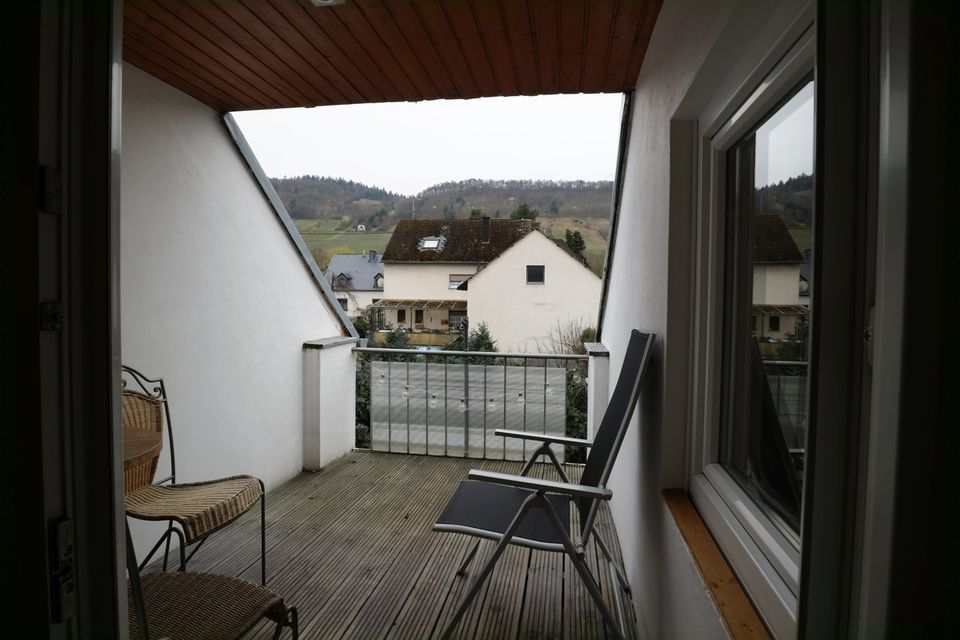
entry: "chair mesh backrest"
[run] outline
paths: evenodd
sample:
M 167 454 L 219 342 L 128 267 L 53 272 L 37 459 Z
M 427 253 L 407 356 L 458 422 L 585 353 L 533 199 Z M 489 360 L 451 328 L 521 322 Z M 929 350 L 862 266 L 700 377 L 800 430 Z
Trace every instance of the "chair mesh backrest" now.
M 136 391 L 124 390 L 122 394 L 121 414 L 123 427 L 127 429 L 146 430 L 152 430 L 162 433 L 164 421 L 164 411 L 163 404 L 160 400 Z M 153 482 L 158 465 L 159 455 L 144 463 L 126 470 L 124 476 L 125 492 L 129 492 Z
M 654 336 L 633 330 L 627 348 L 620 374 L 601 423 L 593 442 L 580 480 L 581 484 L 596 486 L 604 486 L 608 478 L 639 397 L 641 382 L 649 355 Z M 578 504 L 582 516 L 586 515 L 587 508 L 596 501 L 580 500 Z

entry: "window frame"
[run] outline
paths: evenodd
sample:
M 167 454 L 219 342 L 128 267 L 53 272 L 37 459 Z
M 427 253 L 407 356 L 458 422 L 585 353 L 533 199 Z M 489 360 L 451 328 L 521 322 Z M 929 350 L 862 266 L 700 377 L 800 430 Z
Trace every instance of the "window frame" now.
M 795 635 L 799 589 L 800 539 L 770 517 L 769 512 L 754 501 L 719 462 L 723 363 L 723 313 L 726 228 L 725 215 L 727 151 L 764 120 L 765 116 L 815 72 L 815 28 L 813 12 L 804 12 L 787 28 L 724 103 L 707 105 L 713 109 L 695 123 L 699 132 L 695 174 L 698 178 L 697 210 L 694 235 L 699 246 L 692 300 L 694 310 L 691 336 L 693 357 L 688 404 L 690 427 L 688 474 L 691 497 L 765 622 L 778 637 Z
M 540 285 L 545 284 L 545 265 L 540 264 L 538 265 L 526 265 L 526 285 L 535 284 Z M 530 268 L 537 268 L 541 269 L 541 280 L 530 280 Z
M 451 273 L 448 277 L 448 290 L 454 290 L 458 289 L 461 285 L 472 277 L 472 274 L 459 274 Z

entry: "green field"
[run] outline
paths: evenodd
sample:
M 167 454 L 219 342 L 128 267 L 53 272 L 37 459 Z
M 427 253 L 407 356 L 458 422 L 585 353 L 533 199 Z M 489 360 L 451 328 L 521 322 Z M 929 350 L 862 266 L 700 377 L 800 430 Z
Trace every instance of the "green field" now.
M 580 231 L 585 243 L 584 255 L 591 269 L 599 275 L 602 271 L 602 266 L 607 244 L 606 235 L 609 224 L 608 219 L 592 218 L 575 221 L 573 217 L 560 217 L 554 218 L 542 217 L 538 219 L 541 223 L 541 229 L 548 235 L 561 240 L 565 238 L 565 231 L 568 229 Z
M 354 253 L 360 253 L 372 250 L 382 252 L 390 238 L 391 233 L 367 233 L 351 231 L 336 231 L 337 221 L 315 220 L 295 220 L 296 225 L 308 247 L 320 263 L 321 269 L 326 269 L 330 257 L 337 254 Z
M 792 228 L 788 230 L 802 253 L 804 250 L 812 248 L 813 244 L 812 228 Z

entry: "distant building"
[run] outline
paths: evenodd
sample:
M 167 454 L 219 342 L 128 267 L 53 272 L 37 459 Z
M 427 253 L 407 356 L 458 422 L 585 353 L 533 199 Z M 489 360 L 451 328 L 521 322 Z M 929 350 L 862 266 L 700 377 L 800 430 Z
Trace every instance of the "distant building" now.
M 364 232 L 366 231 L 366 227 L 365 225 L 361 223 L 362 224 L 358 224 L 356 230 L 358 232 Z
M 755 336 L 778 339 L 796 336 L 799 323 L 806 318 L 809 297 L 801 290 L 806 282 L 802 277 L 802 266 L 805 260 L 780 215 L 757 215 L 753 221 L 753 324 L 752 331 Z
M 601 285 L 600 279 L 568 250 L 535 229 L 530 220 L 494 220 L 487 217 L 473 220 L 408 220 L 399 222 L 383 255 L 387 283 L 382 300 L 374 305 L 380 326 L 404 327 L 411 331 L 411 342 L 415 344 L 446 344 L 457 334 L 462 320 L 467 315 L 472 328 L 486 322 L 501 351 L 535 350 L 557 324 L 571 322 L 593 323 L 598 309 Z
M 383 255 L 374 250 L 359 254 L 340 254 L 332 257 L 328 270 L 325 274 L 342 308 L 350 315 L 380 300 L 383 295 L 384 281 Z

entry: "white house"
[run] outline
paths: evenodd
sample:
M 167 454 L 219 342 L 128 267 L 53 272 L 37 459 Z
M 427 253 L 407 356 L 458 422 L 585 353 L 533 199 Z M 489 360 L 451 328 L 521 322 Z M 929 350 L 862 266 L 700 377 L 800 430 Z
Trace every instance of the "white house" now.
M 560 325 L 577 324 L 585 327 L 594 326 L 600 298 L 600 279 L 575 256 L 539 231 L 533 231 L 520 239 L 466 282 L 468 314 L 472 325 L 482 322 L 487 324 L 501 351 L 526 352 L 548 347 L 544 339 Z
M 468 317 L 472 327 L 486 322 L 501 351 L 536 350 L 558 324 L 574 322 L 586 325 L 593 324 L 600 297 L 600 280 L 579 259 L 537 230 L 530 220 L 505 220 L 485 218 L 470 220 L 412 220 L 399 222 L 384 252 L 385 280 L 384 298 L 373 306 L 381 311 L 378 325 L 408 328 L 413 344 L 446 344 L 457 335 L 463 317 Z
M 325 275 L 331 286 L 341 307 L 352 317 L 359 311 L 378 301 L 383 297 L 384 283 L 384 271 L 381 254 L 374 250 L 359 254 L 339 254 L 332 257 Z
M 756 336 L 779 339 L 796 336 L 799 323 L 808 316 L 807 297 L 801 297 L 801 268 L 804 258 L 780 216 L 773 214 L 753 216 L 752 279 L 753 331 Z

